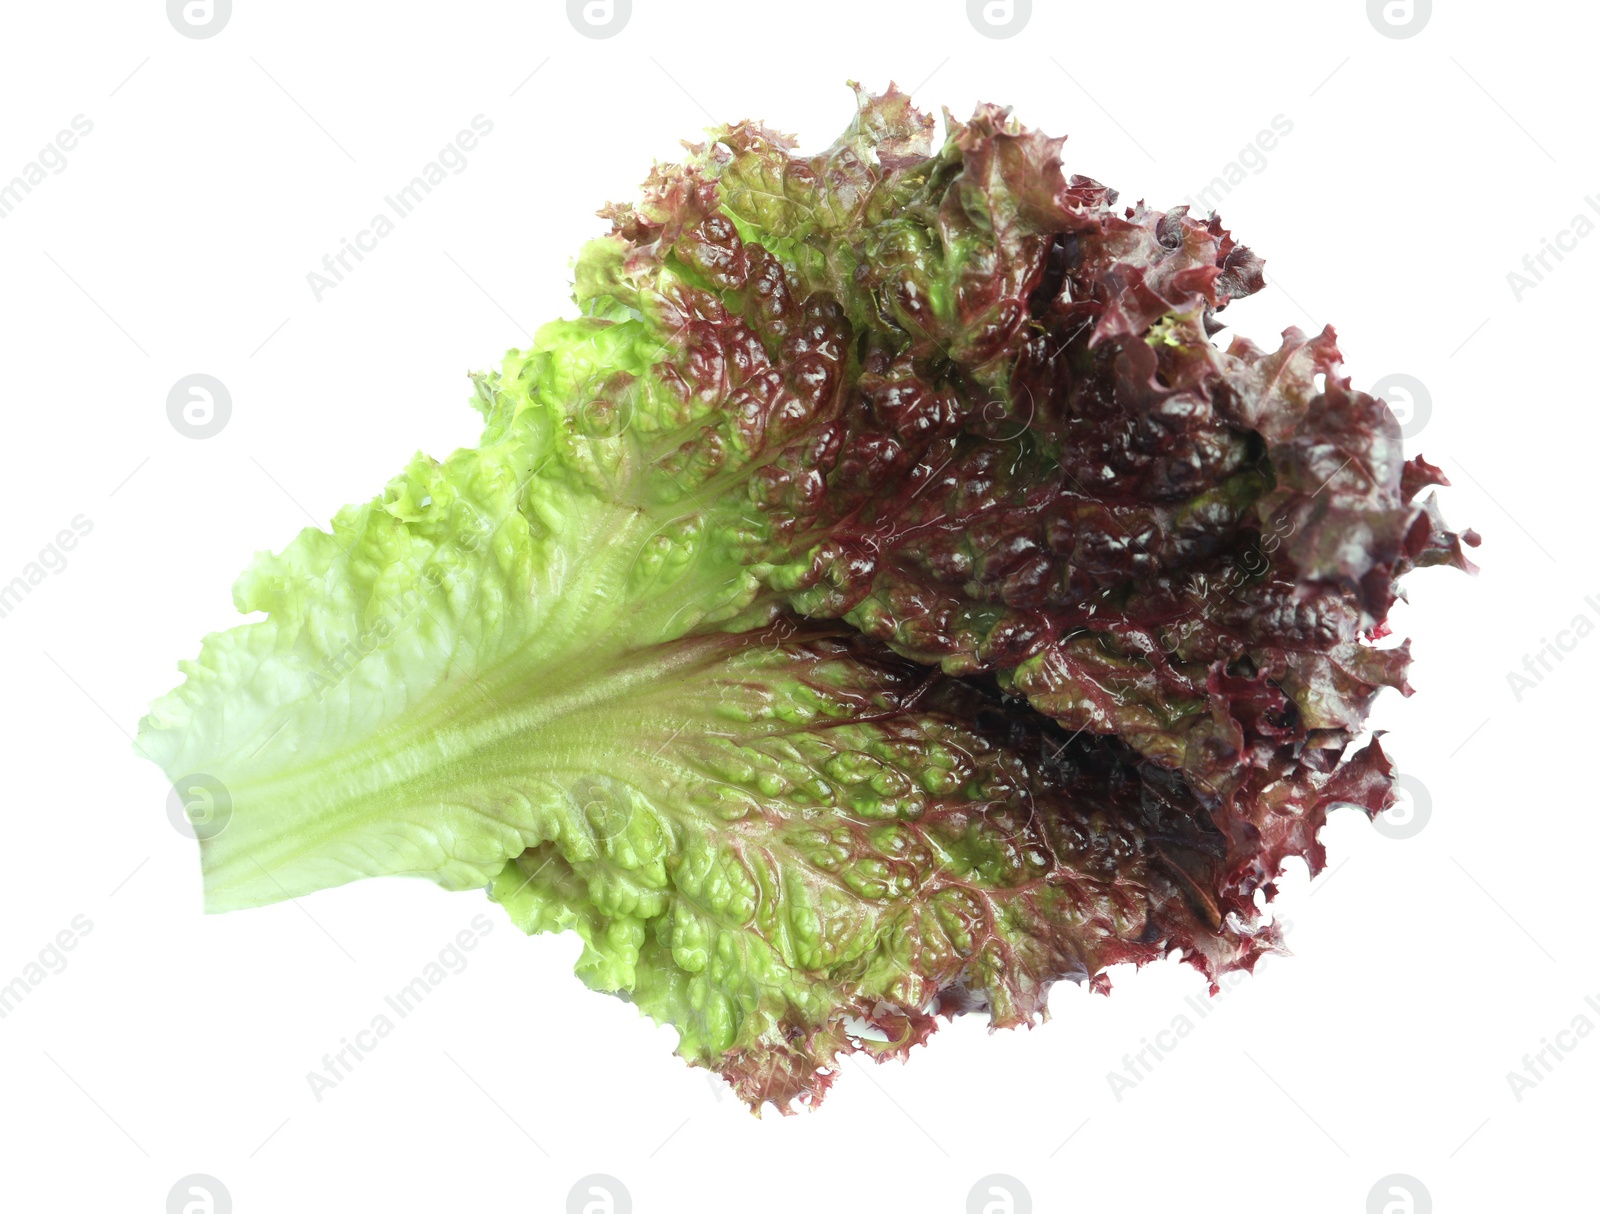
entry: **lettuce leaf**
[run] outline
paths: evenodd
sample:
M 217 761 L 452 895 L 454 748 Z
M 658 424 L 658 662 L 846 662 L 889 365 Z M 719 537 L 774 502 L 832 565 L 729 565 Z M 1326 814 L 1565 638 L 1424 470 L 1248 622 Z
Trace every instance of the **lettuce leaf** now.
M 486 886 L 525 931 L 576 930 L 585 944 L 578 975 L 678 1029 L 685 1058 L 720 1070 L 754 1107 L 818 1100 L 849 1049 L 898 1057 L 933 1030 L 934 1016 L 986 1008 L 996 1025 L 1034 1023 L 1061 978 L 1107 987 L 1106 967 L 1179 953 L 1214 981 L 1279 946 L 1261 908 L 1288 857 L 1322 867 L 1319 827 L 1338 803 L 1377 813 L 1392 802 L 1393 771 L 1377 740 L 1355 748 L 1380 689 L 1407 693 L 1408 646 L 1378 647 L 1401 576 L 1419 565 L 1472 566 L 1423 488 L 1446 483 L 1421 457 L 1406 460 L 1387 404 L 1350 387 L 1333 332 L 1285 331 L 1279 350 L 1213 342 L 1228 302 L 1262 288 L 1262 261 L 1211 218 L 1118 205 L 1114 190 L 1061 172 L 1060 146 L 986 104 L 933 147 L 932 122 L 891 85 L 817 155 L 757 122 L 726 125 L 651 176 L 574 265 L 576 316 L 551 322 L 474 385 L 483 438 L 440 462 L 421 454 L 376 497 L 256 561 L 234 588 L 238 609 L 265 617 L 207 638 L 181 686 L 153 704 L 137 743 L 176 784 L 222 788 L 227 814 L 200 838 L 207 910 L 251 907 L 373 875 L 422 875 L 453 891 Z

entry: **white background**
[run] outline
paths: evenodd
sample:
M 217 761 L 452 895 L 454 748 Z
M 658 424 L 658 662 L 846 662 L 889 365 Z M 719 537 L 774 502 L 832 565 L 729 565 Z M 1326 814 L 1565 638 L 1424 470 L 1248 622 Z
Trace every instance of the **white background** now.
M 1375 1182 L 1395 1172 L 1420 1181 L 1391 1209 L 1457 1211 L 1573 1209 L 1590 1204 L 1600 1034 L 1586 1038 L 1518 1101 L 1505 1076 L 1600 997 L 1593 947 L 1595 694 L 1600 637 L 1587 638 L 1519 702 L 1506 675 L 1600 595 L 1594 560 L 1594 293 L 1600 238 L 1585 239 L 1518 301 L 1506 278 L 1600 191 L 1593 125 L 1594 10 L 1559 4 L 1442 4 L 1415 38 L 1380 36 L 1361 3 L 1043 3 L 1018 37 L 980 37 L 957 0 L 808 0 L 803 6 L 640 0 L 615 38 L 580 37 L 559 3 L 386 4 L 240 0 L 215 38 L 180 37 L 157 1 L 7 5 L 0 40 L 0 183 L 82 113 L 94 129 L 0 224 L 0 370 L 6 485 L 0 583 L 18 575 L 79 514 L 94 528 L 0 625 L 7 797 L 0 896 L 0 985 L 81 914 L 93 929 L 0 1025 L 6 1208 L 160 1213 L 177 1178 L 199 1172 L 223 1181 L 237 1211 L 560 1211 L 583 1174 L 617 1177 L 637 1210 L 963 1210 L 975 1180 L 1009 1175 L 1038 1210 L 1365 1211 Z M 477 437 L 466 377 L 567 309 L 568 258 L 605 225 L 592 214 L 712 122 L 758 116 L 820 148 L 850 120 L 848 78 L 909 88 L 926 109 L 1009 102 L 1025 123 L 1069 136 L 1067 167 L 1164 206 L 1200 190 L 1280 113 L 1294 129 L 1220 205 L 1225 223 L 1266 258 L 1271 288 L 1227 313 L 1234 327 L 1270 347 L 1283 327 L 1335 323 L 1357 387 L 1399 371 L 1428 385 L 1433 412 L 1413 445 L 1451 474 L 1447 516 L 1484 533 L 1480 577 L 1421 571 L 1395 626 L 1415 638 L 1414 699 L 1386 693 L 1376 714 L 1392 753 L 1431 796 L 1432 818 L 1412 838 L 1390 839 L 1347 810 L 1325 830 L 1331 868 L 1313 885 L 1297 867 L 1282 884 L 1294 958 L 1268 960 L 1120 1101 L 1106 1076 L 1202 993 L 1200 977 L 1171 963 L 1116 975 L 1110 999 L 1059 987 L 1048 1025 L 991 1036 L 977 1017 L 946 1027 L 905 1066 L 849 1063 L 818 1112 L 760 1119 L 671 1053 L 674 1035 L 574 979 L 575 937 L 522 938 L 483 897 L 400 880 L 366 882 L 258 911 L 202 917 L 195 847 L 168 824 L 161 772 L 133 755 L 128 734 L 205 632 L 231 624 L 230 582 L 251 556 L 377 490 L 418 447 L 438 456 Z M 480 112 L 495 124 L 468 163 L 320 303 L 305 277 Z M 319 1104 L 305 1078 L 480 912 L 495 926 L 455 976 Z M 221 434 L 196 442 L 168 424 L 167 389 L 197 371 L 228 385 L 234 412 Z

